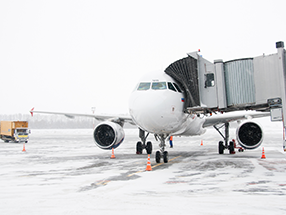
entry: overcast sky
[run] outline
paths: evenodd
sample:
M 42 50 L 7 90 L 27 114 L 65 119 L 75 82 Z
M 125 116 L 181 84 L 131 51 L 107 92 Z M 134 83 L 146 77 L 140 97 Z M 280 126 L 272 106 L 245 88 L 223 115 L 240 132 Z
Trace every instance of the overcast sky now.
M 127 113 L 129 95 L 142 75 L 154 71 L 163 70 L 171 63 L 181 58 L 186 57 L 186 53 L 201 49 L 202 56 L 212 62 L 216 59 L 229 60 L 246 57 L 254 57 L 259 55 L 276 53 L 275 42 L 280 41 L 286 41 L 286 19 L 285 14 L 286 4 L 285 0 L 232 1 L 228 0 L 224 1 L 158 0 L 146 0 L 142 1 L 130 0 L 82 0 L 78 1 L 70 0 L 8 0 L 0 0 L 0 93 L 1 97 L 0 114 L 27 113 L 33 107 L 38 110 L 76 112 L 77 113 L 91 113 L 91 107 L 96 107 L 97 112 L 104 113 Z

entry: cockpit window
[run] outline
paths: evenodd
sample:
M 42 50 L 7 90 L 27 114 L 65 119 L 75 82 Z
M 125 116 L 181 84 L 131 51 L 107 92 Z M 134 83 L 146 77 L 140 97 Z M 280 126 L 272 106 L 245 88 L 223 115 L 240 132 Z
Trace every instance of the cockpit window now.
M 139 90 L 149 90 L 150 88 L 151 83 L 149 82 L 144 82 L 140 83 L 137 89 L 137 90 L 141 91 Z
M 182 93 L 182 91 L 179 86 L 175 83 L 173 83 L 178 92 Z
M 172 83 L 168 82 L 168 89 L 169 89 L 176 92 L 176 90 Z
M 166 82 L 153 82 L 152 85 L 152 89 L 155 90 L 163 90 L 167 89 L 167 87 Z

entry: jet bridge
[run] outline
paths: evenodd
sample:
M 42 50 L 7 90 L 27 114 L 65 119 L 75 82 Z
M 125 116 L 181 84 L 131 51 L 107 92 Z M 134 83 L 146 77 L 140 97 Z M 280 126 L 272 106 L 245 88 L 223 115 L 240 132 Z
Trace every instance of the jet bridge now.
M 195 114 L 205 114 L 219 112 L 227 112 L 239 110 L 271 111 L 271 121 L 283 121 L 284 133 L 286 133 L 286 113 L 286 105 L 281 105 L 286 103 L 286 56 L 284 46 L 284 42 L 276 42 L 277 53 L 269 55 L 264 55 L 256 57 L 238 59 L 225 62 L 222 60 L 216 60 L 212 63 L 200 56 L 198 52 L 189 53 L 187 57 L 177 61 L 170 65 L 165 72 L 177 81 L 184 90 L 185 96 L 185 101 L 184 108 L 186 113 Z M 284 135 L 284 149 L 286 152 L 286 140 Z

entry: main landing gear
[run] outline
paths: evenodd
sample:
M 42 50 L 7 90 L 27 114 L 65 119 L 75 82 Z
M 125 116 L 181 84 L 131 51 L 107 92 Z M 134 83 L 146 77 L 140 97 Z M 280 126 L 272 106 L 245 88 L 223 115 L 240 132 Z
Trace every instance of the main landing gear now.
M 221 141 L 219 143 L 218 148 L 219 154 L 223 154 L 225 149 L 228 149 L 230 154 L 235 154 L 235 145 L 233 141 L 230 141 L 228 146 L 229 134 L 229 124 L 228 122 L 224 124 L 220 127 L 215 126 L 217 125 L 212 126 L 219 132 L 219 134 L 223 137 L 224 141 L 225 142 Z M 225 132 L 225 135 L 223 135 L 220 131 L 221 127 L 222 129 L 224 126 L 225 130 L 224 128 Z
M 147 154 L 152 154 L 152 144 L 149 140 L 147 143 L 146 145 L 147 136 L 148 138 L 149 134 L 148 132 L 146 136 L 145 135 L 145 131 L 144 131 L 140 129 L 139 130 L 139 136 L 141 140 L 142 141 L 138 141 L 136 147 L 136 154 L 142 154 L 144 148 L 145 149 L 146 149 Z
M 141 140 L 142 141 L 138 141 L 136 147 L 136 154 L 142 154 L 143 150 L 145 149 L 147 153 L 148 154 L 152 154 L 152 144 L 149 140 L 146 144 L 147 136 L 148 138 L 149 134 L 148 132 L 146 136 L 144 131 L 141 129 L 139 129 L 139 136 Z M 160 142 L 159 147 L 160 147 L 160 151 L 156 151 L 155 158 L 156 162 L 159 163 L 161 162 L 161 158 L 163 158 L 164 163 L 168 163 L 168 153 L 169 152 L 165 151 L 165 141 L 167 137 L 166 135 L 156 135 L 155 133 L 155 137 L 158 141 L 159 138 Z

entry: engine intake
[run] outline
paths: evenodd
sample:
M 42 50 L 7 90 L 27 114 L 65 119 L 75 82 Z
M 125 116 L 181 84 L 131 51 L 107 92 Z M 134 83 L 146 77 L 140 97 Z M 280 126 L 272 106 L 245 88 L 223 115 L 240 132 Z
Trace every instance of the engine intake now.
M 118 124 L 117 123 L 106 121 L 108 122 L 103 122 L 97 125 L 94 130 L 93 135 L 94 140 L 96 144 L 99 148 L 107 150 L 109 149 L 116 148 L 123 142 L 125 135 L 123 128 Z
M 257 123 L 249 121 L 247 121 L 243 123 L 238 127 L 236 132 L 237 138 L 238 141 L 241 146 L 246 149 L 254 149 L 260 146 L 263 140 L 263 133 L 262 129 Z

